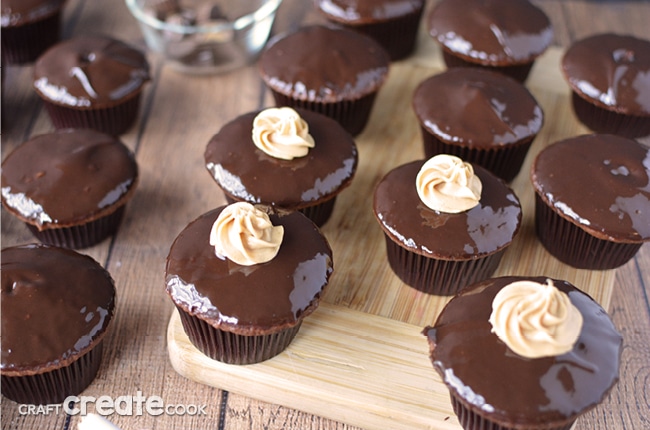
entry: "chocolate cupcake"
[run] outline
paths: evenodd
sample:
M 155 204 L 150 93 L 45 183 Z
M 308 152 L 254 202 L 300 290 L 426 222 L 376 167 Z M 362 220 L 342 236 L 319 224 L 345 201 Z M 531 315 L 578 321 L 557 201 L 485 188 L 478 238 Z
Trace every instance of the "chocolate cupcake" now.
M 37 59 L 34 66 L 34 89 L 43 102 L 55 128 L 92 128 L 111 135 L 118 135 L 127 131 L 134 123 L 137 117 L 144 84 L 150 79 L 148 61 L 141 51 L 122 42 L 106 36 L 96 35 L 82 35 L 60 42 L 50 48 Z
M 614 135 L 594 134 L 569 138 L 553 144 L 542 150 L 534 160 L 531 170 L 531 179 L 535 192 L 535 227 L 537 236 L 545 248 L 560 261 L 579 269 L 604 270 L 619 267 L 631 259 L 645 242 L 650 240 L 650 149 L 634 140 Z
M 465 430 L 489 429 L 498 430 L 569 430 L 577 418 L 601 403 L 618 380 L 622 345 L 622 338 L 604 309 L 588 295 L 566 281 L 537 277 L 501 277 L 483 281 L 464 289 L 445 306 L 433 327 L 426 327 L 423 333 L 428 339 L 433 366 L 449 390 L 454 411 Z
M 362 33 L 371 37 L 381 44 L 389 54 L 392 61 L 404 59 L 412 53 L 415 47 L 420 21 L 424 7 L 425 0 L 314 0 L 317 10 L 331 22 Z
M 496 269 L 505 251 L 519 231 L 522 214 L 520 202 L 514 192 L 500 179 L 480 166 L 463 162 L 458 157 L 442 154 L 425 161 L 414 161 L 400 166 L 390 171 L 378 184 L 375 190 L 373 206 L 375 216 L 385 235 L 388 262 L 394 273 L 405 283 L 416 289 L 430 294 L 451 295 L 463 287 L 491 276 Z
M 2 249 L 1 255 L 1 279 L 2 291 L 1 310 L 2 350 L 0 371 L 3 395 L 19 403 L 28 404 L 50 404 L 61 403 L 67 396 L 78 395 L 93 381 L 101 364 L 103 339 L 114 314 L 115 302 L 115 287 L 110 274 L 92 258 L 68 249 L 32 244 Z
M 448 67 L 483 67 L 506 74 L 521 82 L 525 81 L 536 59 L 550 46 L 554 36 L 552 26 L 548 17 L 543 11 L 527 0 L 441 0 L 428 16 L 427 24 L 429 33 L 437 42 L 442 50 L 444 60 Z
M 337 195 L 352 182 L 358 163 L 358 154 L 354 140 L 337 122 L 321 114 L 298 108 L 283 107 L 266 109 L 241 115 L 223 126 L 219 132 L 210 139 L 204 155 L 207 170 L 224 192 L 228 202 L 245 201 L 255 204 L 263 204 L 278 208 L 301 211 L 319 226 L 325 224 L 333 211 Z
M 61 34 L 62 11 L 66 0 L 3 0 L 1 15 L 1 45 L 3 65 L 7 64 L 23 64 L 32 62 L 47 49 L 60 40 Z
M 594 132 L 615 134 L 632 138 L 636 138 L 650 135 L 650 40 L 640 39 L 632 36 L 607 33 L 590 36 L 573 43 L 563 56 L 561 64 L 562 72 L 572 91 L 572 101 L 575 114 L 579 121 Z
M 258 64 L 262 79 L 273 94 L 277 106 L 299 107 L 321 113 L 336 120 L 353 136 L 360 134 L 368 122 L 377 93 L 386 81 L 390 64 L 390 57 L 383 47 L 373 39 L 355 31 L 330 26 L 314 25 L 300 28 L 295 31 L 279 35 L 270 40 L 260 57 Z
M 420 123 L 426 159 L 438 154 L 451 154 L 486 168 L 507 182 L 512 181 L 518 174 L 531 145 L 543 125 L 544 117 L 542 109 L 533 96 L 523 84 L 505 75 L 477 68 L 453 68 L 424 80 L 416 89 L 413 98 L 413 108 Z
M 126 203 L 133 197 L 138 180 L 138 168 L 133 153 L 117 138 L 89 129 L 65 129 L 34 137 L 20 145 L 7 156 L 2 164 L 2 205 L 13 215 L 25 223 L 32 233 L 43 243 L 71 248 L 85 248 L 96 244 L 118 231 Z
M 300 212 L 276 212 L 267 206 L 255 206 L 245 202 L 239 202 L 209 211 L 192 222 L 180 233 L 171 246 L 166 265 L 166 290 L 179 312 L 184 330 L 196 348 L 210 358 L 230 364 L 250 364 L 267 360 L 279 354 L 288 347 L 297 333 L 303 320 L 317 308 L 323 290 L 328 283 L 333 269 L 332 253 L 328 242 L 313 223 Z

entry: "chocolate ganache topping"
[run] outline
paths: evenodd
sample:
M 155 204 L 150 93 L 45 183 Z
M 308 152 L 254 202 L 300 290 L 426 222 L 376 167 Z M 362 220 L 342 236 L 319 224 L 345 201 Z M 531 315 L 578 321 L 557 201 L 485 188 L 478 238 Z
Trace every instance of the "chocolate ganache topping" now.
M 209 242 L 211 228 L 225 206 L 208 212 L 189 224 L 178 236 L 170 248 L 166 266 L 166 291 L 178 307 L 216 327 L 240 334 L 253 335 L 266 330 L 279 330 L 294 326 L 315 309 L 323 289 L 327 284 L 333 269 L 332 251 L 325 238 L 311 221 L 299 212 L 269 213 L 273 225 L 284 227 L 284 235 L 277 255 L 270 261 L 249 266 L 239 265 L 226 258 L 219 258 Z
M 204 153 L 206 168 L 228 196 L 254 203 L 260 203 L 287 209 L 298 209 L 326 200 L 339 192 L 350 184 L 356 171 L 358 160 L 357 148 L 352 137 L 335 121 L 323 115 L 302 109 L 295 108 L 308 125 L 314 145 L 306 155 L 289 160 L 285 160 L 268 155 L 254 144 L 252 134 L 254 120 L 259 112 L 253 112 L 242 115 L 225 125 L 221 129 L 209 142 Z
M 100 108 L 108 107 L 138 94 L 144 84 L 150 79 L 148 63 L 144 53 L 122 42 L 108 37 L 96 35 L 83 35 L 63 41 L 49 49 L 39 57 L 34 66 L 34 86 L 37 92 L 53 103 L 82 108 Z
M 469 147 L 486 147 L 509 144 L 532 138 L 540 131 L 544 120 L 543 111 L 535 99 L 525 86 L 515 80 L 498 73 L 475 68 L 457 67 L 433 76 L 422 82 L 415 91 L 413 99 L 413 108 L 422 126 L 442 141 Z
M 494 253 L 509 245 L 519 230 L 522 214 L 520 202 L 515 194 L 503 181 L 479 166 L 472 165 L 482 184 L 482 190 L 479 203 L 469 210 L 458 213 L 446 213 L 430 209 L 421 200 L 416 189 L 416 177 L 425 161 L 414 161 L 396 168 L 389 172 L 376 187 L 374 197 L 374 211 L 383 230 L 395 241 L 411 251 L 422 255 L 440 259 L 465 259 L 476 258 Z
M 540 152 L 534 162 L 531 171 L 531 180 L 538 196 L 564 218 L 595 236 L 599 238 L 616 242 L 631 243 L 650 240 L 650 149 L 634 140 L 613 135 L 592 134 L 566 139 L 551 145 Z
M 379 44 L 369 37 L 351 30 L 321 25 L 305 26 L 291 33 L 279 35 L 272 39 L 263 52 L 258 63 L 262 77 L 267 84 L 278 92 L 302 100 L 317 100 L 323 102 L 335 102 L 348 99 L 358 99 L 378 89 L 386 79 L 390 62 L 388 54 Z
M 332 19 L 349 24 L 365 24 L 384 21 L 418 12 L 423 6 L 423 0 L 372 0 L 368 1 L 360 0 L 317 0 L 318 7 Z
M 104 335 L 114 312 L 115 302 L 115 288 L 109 273 L 92 258 L 67 249 L 33 244 L 2 249 L 1 255 L 1 314 L 2 348 L 1 373 L 6 376 L 30 375 L 66 366 L 96 345 Z
M 36 226 L 42 226 L 55 224 L 62 227 L 95 219 L 112 212 L 119 203 L 133 195 L 138 178 L 138 168 L 132 152 L 117 138 L 89 129 L 63 129 L 51 133 L 36 136 L 22 144 L 6 157 L 2 164 L 2 201 L 6 208 L 20 218 Z
M 513 352 L 493 333 L 490 321 L 493 299 L 501 289 L 516 281 L 529 280 L 542 284 L 548 281 L 543 277 L 502 277 L 482 281 L 462 291 L 446 305 L 433 327 L 427 327 L 423 332 L 428 338 L 433 366 L 453 395 L 462 399 L 483 416 L 507 426 L 544 424 L 572 420 L 579 414 L 592 408 L 601 402 L 618 379 L 622 339 L 605 310 L 589 296 L 564 280 L 551 280 L 555 287 L 567 294 L 572 305 L 580 311 L 584 322 L 576 343 L 570 351 L 559 355 L 536 358 L 523 357 Z
M 62 8 L 65 0 L 3 0 L 0 22 L 2 27 L 17 26 L 45 18 L 55 13 Z
M 553 30 L 549 19 L 545 13 L 527 0 L 443 0 L 437 4 L 428 17 L 428 27 L 430 35 L 446 49 L 458 55 L 471 58 L 482 63 L 494 65 L 527 63 L 545 51 L 553 40 Z
M 562 58 L 562 70 L 569 84 L 578 95 L 604 108 L 625 114 L 644 116 L 650 116 L 650 41 L 631 36 L 606 33 L 588 37 L 573 43 Z

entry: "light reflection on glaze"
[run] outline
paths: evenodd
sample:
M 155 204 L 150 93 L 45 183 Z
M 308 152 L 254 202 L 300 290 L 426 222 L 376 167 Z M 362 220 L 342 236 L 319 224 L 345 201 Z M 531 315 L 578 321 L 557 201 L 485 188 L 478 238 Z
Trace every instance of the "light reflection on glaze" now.
M 2 187 L 2 195 L 7 205 L 14 209 L 26 218 L 35 220 L 40 226 L 46 223 L 50 223 L 54 220 L 47 214 L 42 206 L 26 196 L 24 193 L 11 193 L 11 187 Z
M 563 56 L 561 66 L 566 79 L 575 91 L 587 98 L 594 100 L 604 106 L 620 112 L 646 116 L 650 114 L 650 41 L 629 36 L 610 33 L 604 33 L 587 37 L 574 43 Z
M 329 275 L 332 271 L 332 259 L 327 255 L 319 252 L 313 259 L 301 262 L 297 266 L 293 275 L 293 279 L 295 287 L 290 293 L 289 298 L 291 305 L 291 309 L 296 319 L 300 316 L 299 314 L 313 302 L 314 298 L 319 296 L 323 286 L 327 284 Z
M 129 189 L 134 181 L 129 179 L 117 185 L 113 190 L 109 191 L 106 195 L 96 206 L 100 209 L 109 206 L 118 201 Z
M 227 322 L 237 324 L 237 318 L 224 316 L 211 302 L 210 299 L 200 294 L 196 289 L 194 284 L 184 282 L 180 277 L 175 275 L 167 277 L 167 291 L 175 301 L 183 304 L 192 312 L 196 314 L 200 314 L 210 318 L 214 318 L 220 322 Z
M 90 100 L 84 97 L 76 97 L 69 93 L 66 87 L 62 86 L 58 86 L 50 83 L 47 77 L 41 77 L 34 82 L 34 86 L 49 99 L 55 102 L 71 106 L 84 107 L 92 106 Z
M 318 178 L 315 180 L 314 187 L 303 192 L 300 198 L 305 201 L 314 201 L 322 198 L 333 192 L 339 188 L 342 182 L 342 179 L 350 177 L 354 172 L 356 164 L 356 160 L 352 159 L 344 160 L 344 166 L 327 175 L 323 178 Z
M 237 197 L 252 203 L 260 203 L 260 198 L 254 196 L 248 192 L 240 177 L 226 170 L 222 165 L 209 162 L 205 165 L 215 179 L 224 190 Z
M 519 227 L 518 216 L 522 210 L 517 206 L 508 206 L 499 208 L 495 211 L 492 207 L 480 205 L 469 211 L 467 218 L 467 223 L 468 233 L 474 244 L 467 244 L 465 248 L 465 252 L 470 253 L 487 253 L 494 249 L 499 248 L 509 243 Z

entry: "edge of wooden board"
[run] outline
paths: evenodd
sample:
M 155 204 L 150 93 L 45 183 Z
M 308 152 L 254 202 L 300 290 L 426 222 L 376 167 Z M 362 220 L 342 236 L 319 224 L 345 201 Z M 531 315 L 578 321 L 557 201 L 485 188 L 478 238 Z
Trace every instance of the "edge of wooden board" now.
M 271 403 L 278 404 L 368 429 L 411 429 L 415 428 L 458 429 L 459 425 L 452 409 L 447 390 L 430 363 L 427 342 L 420 327 L 322 302 L 316 311 L 303 321 L 300 331 L 288 348 L 279 355 L 267 361 L 251 365 L 229 365 L 210 359 L 194 347 L 183 330 L 178 311 L 174 310 L 168 326 L 167 339 L 171 364 L 178 373 L 192 380 Z

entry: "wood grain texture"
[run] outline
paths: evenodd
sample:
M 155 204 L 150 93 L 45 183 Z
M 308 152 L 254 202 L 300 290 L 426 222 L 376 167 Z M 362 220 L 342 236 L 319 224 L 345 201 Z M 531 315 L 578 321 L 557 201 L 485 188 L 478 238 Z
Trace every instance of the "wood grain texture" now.
M 143 179 L 117 236 L 84 252 L 103 264 L 115 278 L 118 290 L 118 313 L 106 340 L 104 361 L 98 377 L 84 394 L 109 396 L 134 395 L 139 390 L 148 395 L 159 395 L 169 404 L 207 404 L 207 416 L 108 417 L 123 429 L 278 429 L 350 430 L 358 427 L 323 417 L 324 412 L 313 414 L 197 383 L 176 373 L 168 359 L 166 333 L 172 308 L 163 290 L 164 259 L 171 241 L 186 223 L 204 211 L 224 201 L 199 162 L 208 137 L 229 119 L 252 108 L 271 105 L 272 101 L 252 66 L 227 75 L 204 77 L 190 77 L 174 72 L 155 55 L 150 55 L 154 79 L 146 88 L 144 102 L 136 125 L 121 138 L 136 153 Z M 611 316 L 625 337 L 621 380 L 603 404 L 579 420 L 576 428 L 581 430 L 640 429 L 650 427 L 649 386 L 650 355 L 648 349 L 650 334 L 650 248 L 645 244 L 634 260 L 616 271 L 610 307 Z M 556 45 L 565 47 L 578 36 L 613 29 L 647 38 L 650 1 L 535 0 L 550 16 L 555 27 Z M 51 124 L 31 87 L 31 66 L 7 66 L 2 95 L 3 104 L 2 157 L 30 136 L 52 130 Z M 145 45 L 136 23 L 121 0 L 67 0 L 64 21 L 64 37 L 98 32 L 110 34 L 141 47 Z M 17 403 L 1 398 L 2 429 L 75 429 L 79 417 L 20 415 Z M 283 0 L 274 32 L 321 20 L 308 0 Z M 570 128 L 558 127 L 564 117 L 573 114 L 563 102 L 548 102 L 555 97 L 551 88 L 533 88 L 535 96 L 551 110 L 546 113 L 550 126 L 544 139 L 550 141 L 570 133 Z M 3 247 L 34 241 L 27 229 L 2 210 L 1 239 Z M 345 293 L 336 306 L 362 307 L 370 292 L 363 289 Z M 343 229 L 375 229 L 373 224 L 347 223 Z M 373 128 L 364 133 L 364 138 L 375 139 L 387 131 Z M 407 308 L 404 303 L 376 310 L 379 314 Z M 355 276 L 367 275 L 374 281 L 382 281 L 387 276 L 359 271 Z M 358 178 L 369 183 L 379 178 L 366 173 Z M 357 255 L 339 251 L 353 262 Z M 416 82 L 403 83 L 405 90 L 413 88 Z M 423 73 L 410 76 L 414 80 L 423 77 Z M 372 153 L 369 143 L 363 150 Z M 426 319 L 425 312 L 416 318 Z

